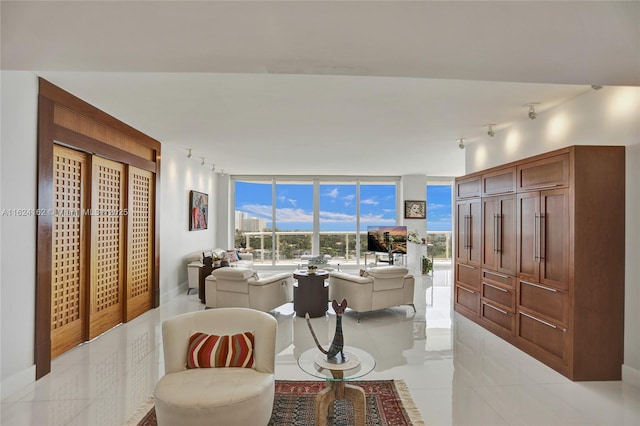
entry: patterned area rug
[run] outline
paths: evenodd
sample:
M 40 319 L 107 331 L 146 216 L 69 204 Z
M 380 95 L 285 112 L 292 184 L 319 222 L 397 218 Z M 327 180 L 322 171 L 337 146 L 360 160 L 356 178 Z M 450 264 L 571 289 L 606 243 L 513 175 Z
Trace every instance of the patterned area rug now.
M 420 414 L 416 407 L 403 380 L 386 380 L 384 381 L 354 381 L 349 383 L 360 386 L 365 390 L 366 398 L 366 426 L 381 426 L 424 425 Z M 269 425 L 306 426 L 315 424 L 315 398 L 318 392 L 325 388 L 325 383 L 318 381 L 288 381 L 276 380 L 274 407 Z M 126 425 L 149 426 L 157 426 L 156 418 L 152 399 L 147 406 L 142 407 Z M 351 404 L 345 401 L 335 401 L 333 425 L 348 425 L 353 424 L 353 409 Z

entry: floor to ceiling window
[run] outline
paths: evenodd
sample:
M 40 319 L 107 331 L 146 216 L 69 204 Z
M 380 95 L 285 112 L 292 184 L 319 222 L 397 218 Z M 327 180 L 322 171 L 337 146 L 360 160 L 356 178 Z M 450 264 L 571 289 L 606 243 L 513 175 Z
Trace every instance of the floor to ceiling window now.
M 451 259 L 452 251 L 452 182 L 447 181 L 445 182 L 428 182 L 426 191 L 427 209 L 427 240 L 431 253 L 435 258 L 444 259 Z
M 388 177 L 347 178 L 317 177 L 299 178 L 279 177 L 232 177 L 235 205 L 235 246 L 254 251 L 254 261 L 258 264 L 297 264 L 317 256 L 328 259 L 333 263 L 361 263 L 366 249 L 366 232 L 368 226 L 396 225 L 397 186 L 400 178 Z

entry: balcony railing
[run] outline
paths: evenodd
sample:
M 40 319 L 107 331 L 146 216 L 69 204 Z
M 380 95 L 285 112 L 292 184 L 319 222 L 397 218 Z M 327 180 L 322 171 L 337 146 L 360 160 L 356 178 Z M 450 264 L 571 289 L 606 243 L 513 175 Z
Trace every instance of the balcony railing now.
M 251 251 L 254 255 L 254 263 L 266 265 L 270 264 L 277 265 L 293 265 L 305 263 L 309 258 L 321 255 L 332 263 L 344 265 L 364 265 L 367 251 L 367 231 L 360 232 L 358 242 L 358 233 L 346 231 L 319 231 L 319 247 L 313 247 L 313 231 L 236 231 L 236 247 L 241 247 Z M 452 254 L 452 233 L 432 231 L 427 233 L 428 252 L 437 260 L 451 260 Z M 272 244 L 275 237 L 275 246 Z

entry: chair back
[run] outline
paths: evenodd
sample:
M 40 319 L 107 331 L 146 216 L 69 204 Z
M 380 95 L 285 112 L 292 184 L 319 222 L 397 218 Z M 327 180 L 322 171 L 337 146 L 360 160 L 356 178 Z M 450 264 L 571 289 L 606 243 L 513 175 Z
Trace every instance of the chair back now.
M 162 324 L 163 348 L 165 368 L 165 374 L 186 370 L 189 337 L 195 332 L 219 335 L 230 335 L 251 331 L 255 334 L 254 357 L 255 362 L 254 367 L 257 371 L 267 373 L 274 373 L 275 367 L 275 349 L 277 329 L 277 321 L 269 314 L 252 309 L 242 308 L 220 308 L 187 313 L 165 320 Z

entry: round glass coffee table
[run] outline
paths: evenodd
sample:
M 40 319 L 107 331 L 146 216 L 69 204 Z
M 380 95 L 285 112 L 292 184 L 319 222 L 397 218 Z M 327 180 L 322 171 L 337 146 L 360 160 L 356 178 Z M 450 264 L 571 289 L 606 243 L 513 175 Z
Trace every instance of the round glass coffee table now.
M 326 361 L 325 356 L 315 347 L 302 353 L 298 359 L 298 365 L 306 373 L 317 378 L 326 380 L 328 386 L 316 395 L 315 424 L 321 426 L 327 425 L 327 417 L 333 417 L 333 401 L 341 399 L 349 400 L 353 403 L 355 426 L 365 425 L 366 414 L 365 393 L 363 388 L 355 385 L 345 383 L 362 377 L 371 372 L 375 366 L 375 361 L 370 354 L 360 349 L 346 346 L 344 351 L 350 359 L 343 364 L 333 364 Z

